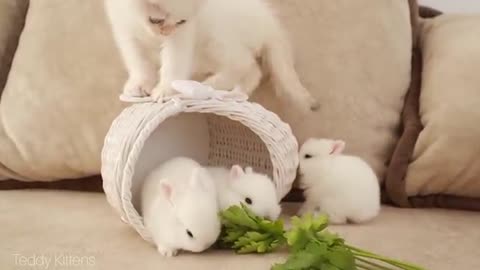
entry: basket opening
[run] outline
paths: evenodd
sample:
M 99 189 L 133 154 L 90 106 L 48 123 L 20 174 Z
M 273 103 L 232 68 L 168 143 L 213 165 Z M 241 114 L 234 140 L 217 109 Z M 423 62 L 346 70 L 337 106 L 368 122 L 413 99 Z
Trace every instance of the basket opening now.
M 140 194 L 144 179 L 152 169 L 168 159 L 179 156 L 189 157 L 206 166 L 220 166 L 229 167 L 236 164 L 253 167 L 255 171 L 267 174 L 272 177 L 273 167 L 268 149 L 265 144 L 258 136 L 242 123 L 230 119 L 226 117 L 213 114 L 199 113 L 182 113 L 169 118 L 159 125 L 146 142 L 137 161 L 132 181 L 132 202 L 137 211 L 141 214 L 140 207 Z
M 233 165 L 238 164 L 243 167 L 250 166 L 258 172 L 264 173 L 272 177 L 273 167 L 269 151 L 264 142 L 249 128 L 238 121 L 234 121 L 226 117 L 211 114 L 213 115 L 208 115 L 208 123 L 210 139 L 209 144 L 209 151 L 208 166 L 219 166 L 230 167 Z
M 145 142 L 143 148 L 137 161 L 132 181 L 132 202 L 137 211 L 140 211 L 140 195 L 143 182 L 146 177 L 155 167 L 171 158 L 178 156 L 185 156 L 190 157 L 202 164 L 208 163 L 209 141 L 209 131 L 206 116 L 200 113 L 182 113 L 175 116 L 170 117 L 160 124 Z

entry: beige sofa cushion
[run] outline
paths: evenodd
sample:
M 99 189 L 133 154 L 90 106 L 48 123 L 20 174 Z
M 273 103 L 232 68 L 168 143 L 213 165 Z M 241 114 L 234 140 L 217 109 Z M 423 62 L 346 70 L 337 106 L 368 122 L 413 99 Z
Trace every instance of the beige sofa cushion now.
M 269 86 L 265 85 L 258 93 L 257 99 L 290 123 L 300 143 L 311 137 L 330 137 L 342 139 L 347 142 L 346 152 L 362 156 L 372 165 L 382 181 L 387 162 L 397 141 L 397 133 L 404 97 L 410 81 L 410 63 L 412 42 L 409 6 L 407 1 L 368 0 L 364 1 L 338 0 L 286 0 L 276 1 L 280 13 L 290 32 L 296 50 L 297 68 L 301 78 L 308 89 L 318 98 L 322 105 L 319 111 L 303 117 L 289 108 L 288 104 L 282 104 L 279 100 L 271 98 L 272 94 Z
M 0 106 L 0 114 L 2 121 L 0 128 L 0 163 L 17 174 L 16 178 L 42 180 L 50 180 L 62 178 L 73 178 L 99 173 L 100 155 L 104 136 L 112 120 L 123 107 L 117 97 L 125 75 L 115 49 L 103 12 L 102 1 L 90 0 L 74 1 L 50 0 L 48 1 L 32 1 L 28 14 L 24 31 L 16 55 Z
M 423 21 L 420 43 L 423 54 L 422 86 L 418 101 L 412 100 L 406 106 L 419 102 L 419 111 L 405 119 L 407 127 L 418 119 L 422 128 L 415 128 L 416 132 L 409 132 L 404 141 L 413 141 L 414 145 L 409 143 L 398 147 L 415 147 L 410 159 L 403 159 L 409 164 L 404 175 L 396 175 L 391 179 L 387 179 L 395 188 L 391 190 L 392 199 L 397 203 L 404 206 L 438 206 L 480 210 L 480 161 L 479 157 L 480 149 L 480 77 L 478 73 L 480 66 L 480 16 L 443 15 L 436 18 Z
M 478 157 L 480 149 L 480 77 L 478 72 L 480 68 L 480 16 L 464 17 L 454 17 L 444 16 L 432 21 L 424 22 L 422 44 L 424 55 L 423 84 L 420 99 L 420 115 L 424 126 L 416 145 L 410 169 L 407 175 L 407 195 L 423 195 L 441 193 L 471 197 L 480 197 L 480 161 Z
M 104 136 L 112 119 L 122 107 L 116 99 L 126 76 L 103 13 L 102 1 L 94 0 L 51 0 L 32 2 L 24 35 L 21 40 L 8 85 L 0 109 L 4 123 L 0 128 L 0 162 L 25 179 L 46 180 L 78 177 L 98 173 L 100 168 L 100 152 Z M 349 152 L 361 155 L 369 161 L 381 176 L 396 139 L 396 135 L 403 98 L 409 82 L 411 38 L 408 1 L 367 0 L 361 1 L 339 0 L 284 0 L 273 2 L 289 30 L 298 56 L 298 70 L 304 83 L 321 100 L 323 105 L 320 111 L 301 118 L 278 101 L 267 84 L 259 91 L 256 100 L 277 112 L 291 124 L 300 141 L 311 136 L 337 137 L 347 140 Z

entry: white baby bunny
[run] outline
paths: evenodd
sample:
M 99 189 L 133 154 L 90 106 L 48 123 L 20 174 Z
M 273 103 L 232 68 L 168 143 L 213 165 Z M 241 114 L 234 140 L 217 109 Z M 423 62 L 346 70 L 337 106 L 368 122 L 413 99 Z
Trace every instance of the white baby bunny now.
M 303 206 L 300 210 L 300 215 L 309 212 L 316 214 L 323 213 L 329 215 L 331 224 L 343 224 L 348 222 L 357 223 L 367 222 L 377 216 L 380 210 L 380 191 L 377 176 L 368 164 L 360 158 L 354 156 L 342 155 L 346 143 L 340 140 L 320 139 L 311 138 L 304 143 L 300 150 L 300 186 L 304 189 L 305 201 Z
M 251 167 L 247 167 L 244 172 L 242 167 L 238 165 L 233 165 L 230 170 L 222 167 L 213 167 L 207 168 L 215 181 L 218 195 L 219 205 L 221 209 L 225 209 L 231 206 L 236 205 L 244 204 L 252 210 L 256 215 L 273 220 L 277 219 L 281 213 L 281 209 L 274 184 L 270 178 L 266 175 L 254 172 Z
M 164 163 L 152 171 L 146 179 L 142 189 L 142 212 L 146 229 L 150 232 L 160 254 L 167 256 L 175 256 L 180 249 L 193 252 L 202 252 L 211 246 L 217 239 L 220 233 L 221 225 L 218 216 L 218 206 L 215 185 L 207 171 L 196 162 L 188 158 L 178 157 Z

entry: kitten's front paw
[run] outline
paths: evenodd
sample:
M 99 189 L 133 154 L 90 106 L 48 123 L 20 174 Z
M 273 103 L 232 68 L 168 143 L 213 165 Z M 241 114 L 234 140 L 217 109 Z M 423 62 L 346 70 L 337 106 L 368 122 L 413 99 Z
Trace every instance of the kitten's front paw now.
M 156 82 L 155 78 L 145 77 L 130 77 L 124 86 L 124 87 L 123 91 L 124 95 L 135 97 L 143 97 L 149 95 L 154 87 Z
M 178 254 L 178 250 L 169 248 L 161 247 L 163 246 L 159 246 L 158 245 L 157 250 L 162 256 L 168 257 L 172 257 L 177 255 Z
M 164 84 L 158 84 L 152 91 L 151 96 L 154 101 L 159 102 L 160 102 L 166 97 L 174 95 L 177 93 L 172 87 L 168 87 Z

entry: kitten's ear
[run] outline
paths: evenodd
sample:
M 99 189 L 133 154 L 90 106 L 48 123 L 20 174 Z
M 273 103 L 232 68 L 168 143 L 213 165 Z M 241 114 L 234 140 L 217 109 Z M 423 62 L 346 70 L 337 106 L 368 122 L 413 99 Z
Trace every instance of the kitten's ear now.
M 336 155 L 340 154 L 344 151 L 345 147 L 345 142 L 341 140 L 335 140 L 333 143 L 333 145 L 332 150 L 330 154 L 332 155 Z
M 234 179 L 244 175 L 245 173 L 243 169 L 240 165 L 234 165 L 231 167 L 230 174 L 230 179 Z
M 254 173 L 253 168 L 251 167 L 246 167 L 245 172 L 245 173 L 250 174 Z

